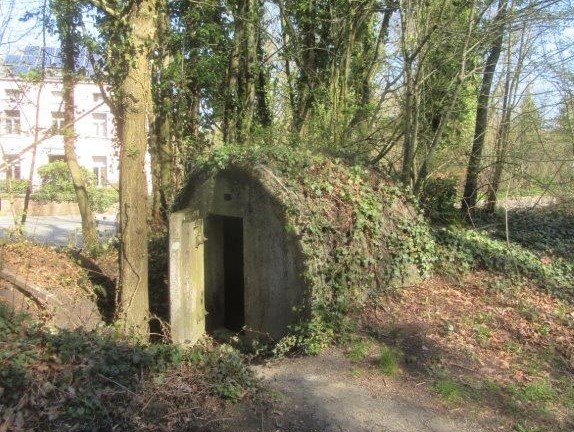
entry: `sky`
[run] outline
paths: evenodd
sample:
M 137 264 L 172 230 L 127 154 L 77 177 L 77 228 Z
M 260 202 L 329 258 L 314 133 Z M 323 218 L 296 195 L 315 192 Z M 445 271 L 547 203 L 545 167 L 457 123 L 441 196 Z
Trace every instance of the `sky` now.
M 38 19 L 33 17 L 27 21 L 22 20 L 26 13 L 40 10 L 45 0 L 0 0 L 0 55 L 2 57 L 8 53 L 17 53 L 27 45 L 43 45 L 42 27 L 38 24 Z M 46 33 L 46 46 L 58 46 L 58 41 L 55 36 Z M 13 2 L 13 8 L 10 7 Z

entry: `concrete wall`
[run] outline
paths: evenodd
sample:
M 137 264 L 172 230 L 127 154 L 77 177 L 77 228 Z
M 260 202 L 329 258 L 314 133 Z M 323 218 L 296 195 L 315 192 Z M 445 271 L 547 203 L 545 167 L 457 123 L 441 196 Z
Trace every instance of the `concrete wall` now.
M 223 272 L 219 247 L 208 247 L 209 242 L 220 242 L 221 231 L 216 224 L 208 224 L 209 215 L 240 217 L 243 221 L 244 291 L 245 327 L 278 338 L 286 333 L 287 327 L 295 318 L 294 307 L 301 304 L 304 286 L 300 277 L 301 265 L 296 239 L 286 233 L 281 215 L 281 208 L 257 182 L 238 174 L 220 173 L 217 177 L 195 186 L 187 209 L 173 213 L 170 226 L 171 270 L 170 288 L 172 299 L 172 330 L 175 341 L 191 340 L 183 333 L 192 334 L 195 330 L 177 328 L 181 322 L 180 311 L 184 311 L 183 303 L 189 303 L 194 296 L 189 292 L 182 298 L 181 293 L 188 282 L 186 278 L 196 279 L 196 275 L 189 273 L 189 269 L 196 267 L 196 263 L 190 263 L 183 259 L 181 251 L 183 242 L 192 240 L 181 237 L 181 226 L 185 214 L 195 214 L 202 222 L 202 236 L 207 244 L 195 257 L 203 260 L 204 269 L 199 278 L 205 277 L 204 290 L 206 312 L 210 314 L 208 321 L 216 325 L 221 322 Z M 174 252 L 174 247 L 179 241 L 180 246 Z
M 31 200 L 29 204 L 28 214 L 31 216 L 49 216 L 78 215 L 80 214 L 78 204 L 74 202 L 50 202 L 42 203 L 32 200 Z M 20 197 L 14 198 L 13 207 L 10 197 L 0 196 L 0 216 L 10 216 L 15 213 L 20 215 L 24 207 L 24 198 Z

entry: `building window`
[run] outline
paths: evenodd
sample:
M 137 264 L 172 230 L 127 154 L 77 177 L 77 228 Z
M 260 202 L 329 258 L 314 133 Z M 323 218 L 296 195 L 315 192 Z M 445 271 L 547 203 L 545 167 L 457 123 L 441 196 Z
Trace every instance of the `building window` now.
M 53 91 L 51 92 L 53 97 L 58 99 L 62 99 L 63 97 L 63 91 Z
M 4 110 L 4 130 L 6 134 L 21 134 L 20 110 Z
M 58 161 L 65 161 L 65 155 L 49 155 L 48 157 L 49 163 L 52 163 Z
M 93 156 L 93 170 L 95 181 L 97 186 L 102 187 L 107 185 L 107 158 L 104 156 Z
M 100 93 L 93 93 L 93 101 L 98 103 L 103 101 L 103 95 Z
M 21 100 L 22 96 L 23 95 L 21 90 L 17 89 L 6 89 L 5 92 L 7 99 L 11 102 L 18 102 Z
M 18 155 L 5 155 L 4 159 L 5 163 L 4 167 L 2 167 L 6 169 L 6 179 L 19 180 L 21 179 L 21 175 L 20 158 Z
M 108 138 L 108 130 L 107 123 L 108 125 L 107 117 L 107 113 L 93 113 L 92 115 L 94 131 L 94 136 L 104 138 Z
M 64 112 L 58 111 L 53 111 L 52 114 L 52 128 L 54 132 L 55 133 L 60 134 L 64 126 Z

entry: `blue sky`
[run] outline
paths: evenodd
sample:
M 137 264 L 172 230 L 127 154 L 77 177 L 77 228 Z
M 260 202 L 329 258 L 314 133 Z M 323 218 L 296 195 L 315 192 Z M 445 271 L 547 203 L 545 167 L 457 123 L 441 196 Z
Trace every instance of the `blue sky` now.
M 0 25 L 7 23 L 4 33 L 0 31 L 0 55 L 4 55 L 8 53 L 16 53 L 27 45 L 42 45 L 42 29 L 35 17 L 25 22 L 22 19 L 27 11 L 39 11 L 45 0 L 18 0 L 14 2 L 14 6 L 9 15 L 11 0 L 0 0 Z M 57 38 L 46 33 L 46 44 L 49 46 L 57 46 L 58 43 Z

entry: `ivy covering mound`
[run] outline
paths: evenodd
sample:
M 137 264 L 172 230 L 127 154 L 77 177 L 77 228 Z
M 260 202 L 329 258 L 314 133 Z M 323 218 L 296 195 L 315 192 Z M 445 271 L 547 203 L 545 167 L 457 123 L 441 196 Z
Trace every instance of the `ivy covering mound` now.
M 257 181 L 282 207 L 286 231 L 294 234 L 298 240 L 303 260 L 303 278 L 307 287 L 307 299 L 301 310 L 304 320 L 292 328 L 292 334 L 283 340 L 278 349 L 286 349 L 296 345 L 302 347 L 308 352 L 317 352 L 351 324 L 350 315 L 367 301 L 378 297 L 382 291 L 391 290 L 416 277 L 424 276 L 433 268 L 434 242 L 412 196 L 394 182 L 379 172 L 318 154 L 281 147 L 266 148 L 258 147 L 222 147 L 198 161 L 188 180 L 191 185 L 224 170 L 237 170 Z M 174 205 L 181 208 L 188 198 L 183 193 Z

